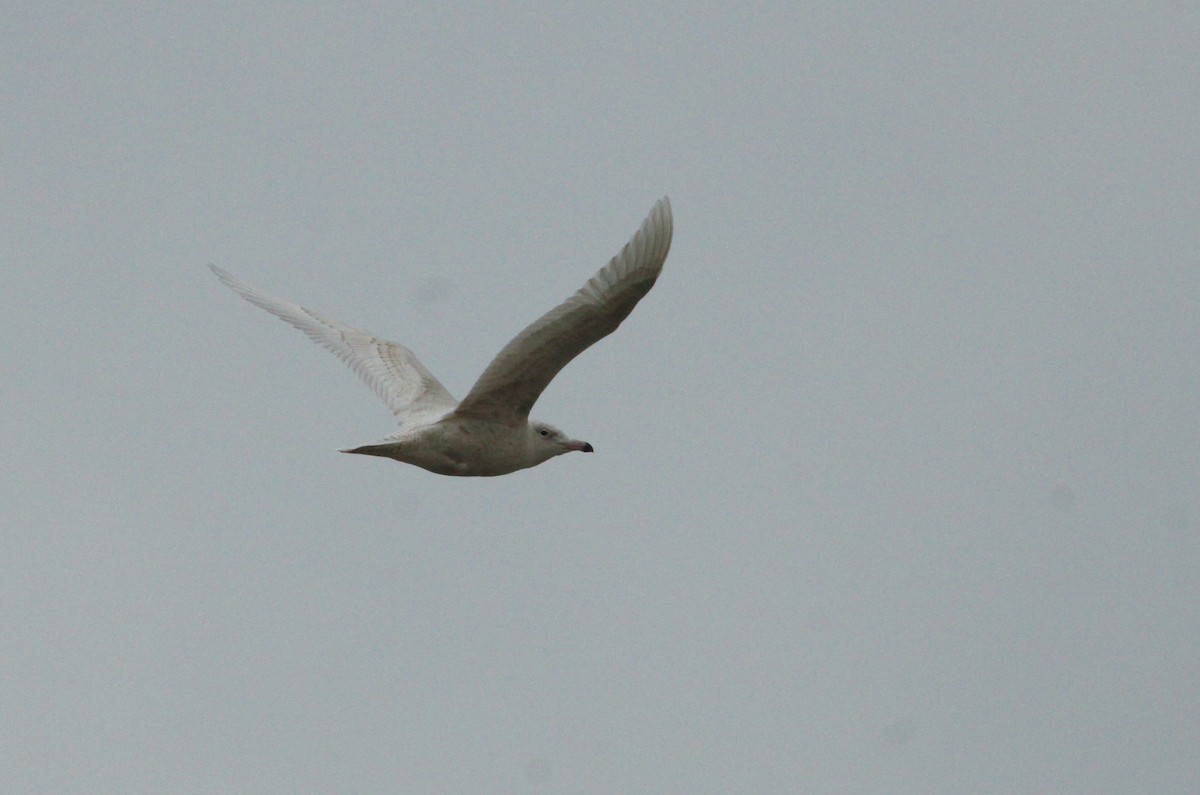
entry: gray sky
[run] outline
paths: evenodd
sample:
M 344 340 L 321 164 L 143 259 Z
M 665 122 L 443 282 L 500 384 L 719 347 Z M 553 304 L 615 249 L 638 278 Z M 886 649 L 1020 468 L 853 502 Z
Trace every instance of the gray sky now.
M 0 44 L 2 262 L 0 652 L 0 788 L 7 792 L 820 793 L 1187 793 L 1200 778 L 1200 177 L 1200 12 L 1185 6 L 1005 4 L 1005 8 L 861 3 L 824 7 L 608 4 L 401 10 L 343 5 L 42 4 L 6 9 Z M 619 331 L 566 367 L 534 411 L 597 449 L 499 479 L 454 479 L 334 451 L 390 432 L 391 413 L 334 358 L 222 287 L 203 264 L 212 261 L 269 292 L 408 345 L 459 397 L 510 336 L 578 287 L 630 237 L 656 198 L 669 194 L 676 236 L 662 279 Z

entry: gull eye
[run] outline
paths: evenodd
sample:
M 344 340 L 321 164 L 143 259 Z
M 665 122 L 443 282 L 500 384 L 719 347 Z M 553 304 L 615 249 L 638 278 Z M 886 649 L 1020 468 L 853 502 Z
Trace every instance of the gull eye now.
M 539 432 L 542 437 L 549 437 L 551 432 L 547 429 L 542 428 Z

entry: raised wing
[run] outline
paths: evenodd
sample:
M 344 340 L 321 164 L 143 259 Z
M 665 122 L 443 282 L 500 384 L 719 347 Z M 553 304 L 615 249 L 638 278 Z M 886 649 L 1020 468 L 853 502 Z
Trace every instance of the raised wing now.
M 456 410 L 456 415 L 511 422 L 525 418 L 544 389 L 561 369 L 581 352 L 616 329 L 654 284 L 661 271 L 671 245 L 673 222 L 669 200 L 665 197 L 657 202 L 632 240 L 576 293 L 523 330 L 494 358 Z
M 447 411 L 455 406 L 455 400 L 445 388 L 419 361 L 407 347 L 374 337 L 367 333 L 294 304 L 269 297 L 240 281 L 219 267 L 208 265 L 220 280 L 251 303 L 277 316 L 303 332 L 311 339 L 335 354 L 355 371 L 384 401 L 402 422 L 410 415 L 435 410 Z

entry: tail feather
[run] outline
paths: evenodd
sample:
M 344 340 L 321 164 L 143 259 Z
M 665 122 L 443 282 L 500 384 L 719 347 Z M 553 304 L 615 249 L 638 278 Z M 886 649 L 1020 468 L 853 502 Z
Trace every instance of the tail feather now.
M 371 455 L 383 457 L 391 457 L 391 453 L 395 448 L 395 443 L 374 443 L 353 448 L 341 449 L 340 452 L 350 454 L 354 454 Z

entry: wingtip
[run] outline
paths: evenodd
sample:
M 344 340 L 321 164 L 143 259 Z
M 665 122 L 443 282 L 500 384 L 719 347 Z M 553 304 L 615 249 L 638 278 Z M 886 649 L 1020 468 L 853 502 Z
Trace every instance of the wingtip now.
M 671 202 L 668 196 L 663 196 L 655 205 L 651 214 L 659 224 L 668 228 L 673 228 L 673 214 Z
M 230 287 L 235 288 L 240 284 L 234 276 L 210 261 L 207 266 L 221 282 Z
M 669 197 L 664 195 L 655 205 L 646 221 L 645 228 L 654 226 L 656 233 L 653 245 L 661 248 L 660 260 L 664 260 L 668 254 L 673 236 L 673 214 Z

